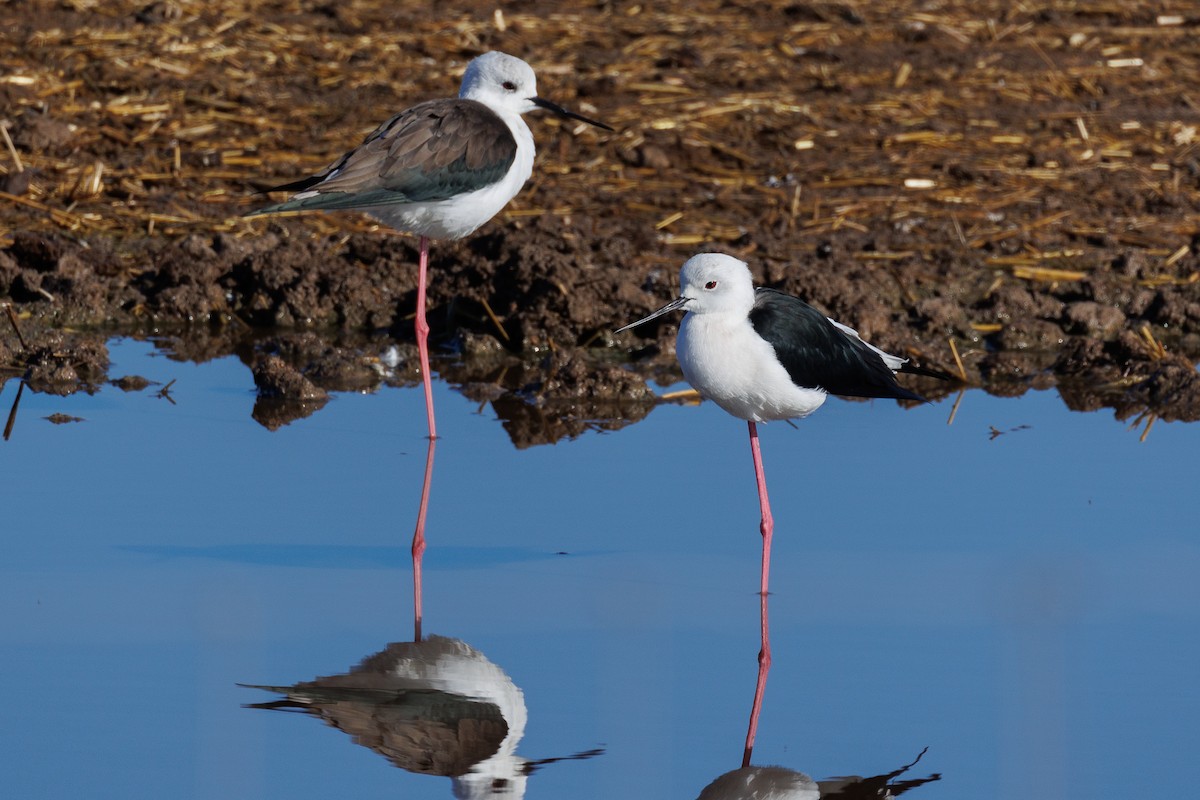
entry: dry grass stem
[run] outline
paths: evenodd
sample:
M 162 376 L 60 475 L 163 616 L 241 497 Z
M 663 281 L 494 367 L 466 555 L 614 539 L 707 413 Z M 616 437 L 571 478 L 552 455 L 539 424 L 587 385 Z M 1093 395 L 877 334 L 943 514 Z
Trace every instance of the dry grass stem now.
M 29 347 L 22 333 L 17 316 L 13 308 L 11 303 L 5 303 L 5 309 L 7 316 L 19 342 L 23 350 L 29 351 Z
M 947 426 L 951 426 L 956 418 L 960 405 L 966 393 L 965 388 L 958 392 L 946 422 Z
M 699 404 L 703 401 L 701 395 L 695 389 L 686 389 L 673 392 L 664 393 L 661 397 L 661 401 L 676 402 L 684 404 Z
M 6 119 L 0 122 L 0 135 L 3 139 L 6 147 L 14 163 L 14 169 L 18 174 L 24 172 L 24 167 L 20 155 L 15 146 L 10 136 L 8 128 L 9 124 Z
M 966 373 L 964 364 L 962 360 L 955 341 L 953 337 L 949 337 L 948 341 L 950 349 L 961 379 L 964 384 L 969 383 L 968 378 Z
M 510 341 L 510 337 L 505 330 L 501 322 L 491 307 L 486 298 L 481 298 L 481 303 L 486 314 L 497 330 L 504 341 Z
M 1141 337 L 1146 341 L 1150 348 L 1152 360 L 1160 360 L 1166 358 L 1168 354 L 1164 346 L 1153 334 L 1149 325 L 1143 325 L 1139 330 Z

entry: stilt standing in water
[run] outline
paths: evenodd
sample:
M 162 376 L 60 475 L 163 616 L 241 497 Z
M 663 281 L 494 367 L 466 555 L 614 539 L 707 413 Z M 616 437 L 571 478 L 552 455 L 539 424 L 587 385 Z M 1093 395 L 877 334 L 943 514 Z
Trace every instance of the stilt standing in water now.
M 429 239 L 462 239 L 488 221 L 516 195 L 532 173 L 535 151 L 532 133 L 520 115 L 540 108 L 608 130 L 612 128 L 538 97 L 533 68 L 516 57 L 493 51 L 478 56 L 467 65 L 458 97 L 426 101 L 395 115 L 320 174 L 270 190 L 297 192 L 289 201 L 256 211 L 252 215 L 304 210 L 355 210 L 367 212 L 385 224 L 420 237 L 415 328 L 430 439 L 419 513 L 412 544 L 416 638 L 421 636 L 421 563 L 426 544 L 424 533 L 434 449 L 432 442 L 437 438 L 427 340 L 430 329 L 426 317 L 426 297 Z
M 624 331 L 677 309 L 686 311 L 677 336 L 677 357 L 686 380 L 701 394 L 732 415 L 747 421 L 760 505 L 763 543 L 760 592 L 767 596 L 773 523 L 761 455 L 756 423 L 807 417 L 823 404 L 828 394 L 923 401 L 922 397 L 896 383 L 897 371 L 945 378 L 943 374 L 908 365 L 906 359 L 891 355 L 863 341 L 855 330 L 831 320 L 798 298 L 767 288 L 754 288 L 747 264 L 726 254 L 704 253 L 687 260 L 681 271 L 681 295 L 650 315 L 617 331 Z M 765 602 L 762 609 L 762 639 L 760 683 L 752 712 L 746 752 L 752 748 L 770 656 Z
M 297 192 L 289 201 L 252 212 L 249 216 L 297 210 L 355 210 L 367 212 L 390 227 L 420 236 L 416 330 L 430 438 L 436 438 L 427 342 L 426 297 L 429 239 L 463 239 L 493 217 L 515 196 L 532 173 L 535 149 L 532 134 L 520 115 L 540 108 L 608 130 L 612 128 L 538 97 L 534 72 L 526 62 L 501 52 L 488 52 L 472 60 L 467 66 L 458 97 L 426 101 L 395 115 L 320 174 L 270 190 Z

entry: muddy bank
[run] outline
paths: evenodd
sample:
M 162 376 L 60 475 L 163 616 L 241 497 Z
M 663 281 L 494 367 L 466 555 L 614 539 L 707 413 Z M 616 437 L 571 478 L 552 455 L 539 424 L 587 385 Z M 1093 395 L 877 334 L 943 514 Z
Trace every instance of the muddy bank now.
M 510 411 L 513 439 L 531 443 L 581 431 L 585 402 L 608 403 L 624 413 L 646 400 L 648 378 L 672 374 L 673 321 L 614 337 L 609 332 L 673 297 L 679 264 L 697 251 L 717 248 L 749 260 L 759 281 L 804 297 L 876 343 L 1003 395 L 1057 386 L 1072 407 L 1200 420 L 1200 144 L 1194 102 L 1200 88 L 1200 20 L 1159 5 L 1013 9 L 1006 3 L 771 3 L 607 4 L 569 13 L 550 5 L 457 3 L 417 9 L 366 1 L 297 10 L 287 3 L 61 5 L 33 0 L 0 9 L 15 46 L 0 91 L 14 149 L 0 160 L 0 300 L 13 303 L 30 331 L 82 327 L 147 335 L 169 329 L 179 352 L 238 353 L 253 370 L 262 395 L 264 424 L 283 424 L 289 397 L 316 406 L 322 391 L 358 390 L 374 381 L 409 381 L 416 243 L 350 213 L 247 220 L 240 215 L 269 201 L 255 191 L 318 170 L 399 107 L 455 91 L 464 61 L 481 50 L 499 48 L 530 59 L 543 93 L 615 126 L 616 135 L 530 116 L 539 152 L 534 178 L 505 212 L 464 242 L 434 244 L 430 316 L 443 377 Z M 102 339 L 65 337 L 36 358 L 3 326 L 0 362 L 35 387 L 97 386 Z M 953 390 L 921 383 L 928 396 Z

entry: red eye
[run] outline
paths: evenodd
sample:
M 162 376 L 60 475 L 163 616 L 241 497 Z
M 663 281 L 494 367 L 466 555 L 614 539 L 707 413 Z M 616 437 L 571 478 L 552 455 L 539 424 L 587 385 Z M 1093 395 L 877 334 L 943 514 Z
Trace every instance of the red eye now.
M 715 289 L 717 285 L 717 281 L 708 281 L 705 285 L 704 289 L 710 290 Z

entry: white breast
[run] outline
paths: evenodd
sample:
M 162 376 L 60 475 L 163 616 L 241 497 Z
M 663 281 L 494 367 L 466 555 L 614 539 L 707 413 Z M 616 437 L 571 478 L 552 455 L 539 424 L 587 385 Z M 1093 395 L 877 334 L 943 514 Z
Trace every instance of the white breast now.
M 805 417 L 821 406 L 827 395 L 822 389 L 797 387 L 777 358 L 773 347 L 756 333 L 748 319 L 743 317 L 730 321 L 726 315 L 701 315 L 690 313 L 684 317 L 677 340 L 677 356 L 686 379 L 701 394 L 735 417 L 757 422 Z

